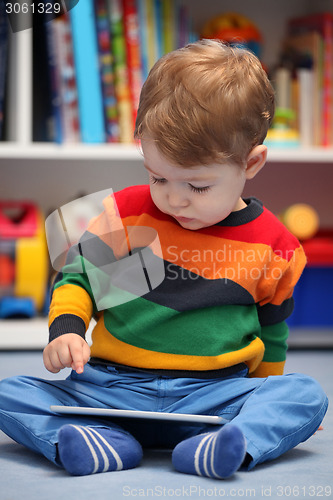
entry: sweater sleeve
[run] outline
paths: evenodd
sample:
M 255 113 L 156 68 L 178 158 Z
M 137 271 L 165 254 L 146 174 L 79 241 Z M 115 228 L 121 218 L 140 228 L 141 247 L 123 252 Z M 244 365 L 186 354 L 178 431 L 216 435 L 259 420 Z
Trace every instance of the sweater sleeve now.
M 66 264 L 57 276 L 53 286 L 49 314 L 49 342 L 62 335 L 68 333 L 75 333 L 85 338 L 85 333 L 88 327 L 93 313 L 94 307 L 93 293 L 90 286 L 88 277 L 84 270 L 84 260 L 79 251 L 79 245 L 72 247 L 69 253 Z
M 301 275 L 306 263 L 306 257 L 300 244 L 296 249 L 282 272 L 276 273 L 279 279 L 275 280 L 270 297 L 257 305 L 258 316 L 261 327 L 261 339 L 264 343 L 265 349 L 264 355 L 261 363 L 251 375 L 255 377 L 266 377 L 272 375 L 279 375 L 283 374 L 286 357 L 287 347 L 287 342 L 289 330 L 285 320 L 292 314 L 294 307 L 293 290 Z

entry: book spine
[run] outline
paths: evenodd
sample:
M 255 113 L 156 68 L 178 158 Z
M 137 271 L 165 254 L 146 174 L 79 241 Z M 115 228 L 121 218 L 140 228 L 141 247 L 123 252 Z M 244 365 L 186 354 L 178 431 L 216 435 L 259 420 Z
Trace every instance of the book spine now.
M 4 11 L 4 6 L 1 2 L 0 7 L 0 141 L 2 138 L 2 129 L 4 117 L 4 107 L 5 87 L 7 71 L 8 49 L 8 23 L 7 18 Z
M 65 94 L 64 97 L 65 102 L 69 110 L 68 117 L 68 128 L 69 134 L 68 139 L 72 142 L 80 142 L 79 108 L 77 86 L 75 71 L 74 57 L 73 50 L 72 35 L 69 15 L 66 13 L 62 16 L 64 20 L 63 27 L 63 37 L 65 49 L 65 53 L 66 75 L 64 89 Z
M 101 83 L 99 75 L 99 67 L 97 37 L 95 19 L 93 0 L 85 0 L 80 2 L 70 10 L 70 15 L 72 31 L 75 67 L 76 71 L 79 103 L 79 113 L 81 136 L 83 142 L 88 143 L 101 143 L 105 141 L 105 132 Z
M 175 41 L 174 18 L 174 13 L 173 9 L 174 5 L 170 0 L 162 0 L 162 5 L 163 27 L 163 52 L 168 53 L 175 49 Z
M 144 82 L 147 77 L 149 72 L 148 51 L 148 38 L 146 26 L 146 21 L 147 17 L 146 12 L 146 0 L 137 0 L 138 19 L 139 25 L 139 32 L 141 52 L 141 56 L 142 78 Z
M 154 17 L 154 32 L 155 36 L 156 54 L 156 60 L 163 56 L 163 19 L 162 0 L 154 0 L 154 11 L 153 9 Z
M 57 59 L 56 27 L 55 27 L 53 22 L 50 22 L 46 24 L 46 39 L 48 54 L 48 65 L 50 77 L 51 95 L 51 101 L 53 117 L 52 124 L 52 134 L 56 143 L 63 143 L 63 131 L 61 111 L 61 99 L 60 88 L 59 65 Z
M 141 50 L 140 47 L 139 24 L 139 19 L 136 0 L 123 0 L 124 26 L 125 38 L 126 44 L 127 62 L 132 109 L 133 129 L 134 131 L 138 105 L 139 105 L 140 94 L 143 81 L 142 80 Z
M 157 59 L 156 35 L 155 12 L 155 7 L 154 0 L 145 0 L 146 4 L 146 20 L 147 42 L 148 66 L 150 71 Z
M 111 39 L 109 19 L 106 0 L 95 0 L 95 9 L 97 33 L 99 53 L 100 75 L 102 87 L 103 103 L 106 137 L 106 141 L 110 143 L 119 142 L 119 128 L 117 103 L 115 91 L 115 81 L 113 69 L 113 64 L 111 48 Z
M 126 54 L 126 44 L 124 34 L 122 0 L 108 0 L 109 13 L 110 21 L 111 39 L 114 61 L 115 85 L 115 90 L 117 99 L 119 123 L 119 132 L 120 142 L 127 143 L 133 142 L 133 129 L 132 110 Z

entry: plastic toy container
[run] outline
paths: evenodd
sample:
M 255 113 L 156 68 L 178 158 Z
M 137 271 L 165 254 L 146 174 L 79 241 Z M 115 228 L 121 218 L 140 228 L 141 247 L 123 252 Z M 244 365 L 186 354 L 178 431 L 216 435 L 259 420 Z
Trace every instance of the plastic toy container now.
M 307 256 L 307 265 L 294 291 L 295 307 L 293 314 L 287 321 L 288 325 L 292 327 L 300 327 L 304 326 L 313 327 L 319 326 L 324 327 L 329 327 L 333 326 L 333 306 L 332 302 L 333 296 L 333 230 L 327 233 L 322 232 L 312 239 L 303 242 L 303 247 Z
M 32 317 L 44 307 L 48 274 L 48 259 L 43 216 L 37 207 L 33 203 L 21 201 L 0 201 L 0 318 L 21 317 Z

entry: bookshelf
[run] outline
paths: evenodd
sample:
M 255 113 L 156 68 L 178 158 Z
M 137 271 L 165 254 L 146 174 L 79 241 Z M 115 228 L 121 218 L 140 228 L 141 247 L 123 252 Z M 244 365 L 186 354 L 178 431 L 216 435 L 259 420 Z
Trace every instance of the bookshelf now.
M 63 145 L 32 142 L 32 30 L 10 34 L 10 88 L 8 107 L 8 141 L 0 142 L 0 199 L 32 199 L 47 213 L 74 198 L 77 193 L 90 193 L 111 187 L 115 190 L 134 184 L 146 183 L 146 175 L 142 165 L 142 157 L 134 144 L 87 144 Z M 273 211 L 277 213 L 293 202 L 306 202 L 316 207 L 323 227 L 333 227 L 332 193 L 333 179 L 333 148 L 312 148 L 269 149 L 267 166 L 260 175 L 249 184 L 245 194 L 255 194 Z M 222 12 L 240 12 L 255 21 L 264 38 L 263 61 L 269 68 L 276 63 L 287 20 L 291 17 L 325 11 L 333 12 L 332 0 L 279 0 L 252 0 L 248 2 L 241 0 L 207 0 L 202 8 L 202 0 L 184 0 L 192 13 L 195 31 L 199 32 L 204 22 Z M 0 348 L 40 348 L 47 339 L 45 319 L 38 319 L 27 322 L 0 321 Z M 23 340 L 21 330 L 27 329 L 27 340 Z

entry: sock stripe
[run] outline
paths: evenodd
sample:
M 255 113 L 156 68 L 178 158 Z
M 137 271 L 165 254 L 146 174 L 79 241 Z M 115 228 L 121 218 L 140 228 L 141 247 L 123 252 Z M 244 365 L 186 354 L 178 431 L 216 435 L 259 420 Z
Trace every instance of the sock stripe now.
M 109 468 L 110 465 L 109 460 L 104 450 L 102 445 L 98 442 L 96 438 L 93 434 L 93 429 L 91 428 L 85 428 L 85 432 L 87 432 L 97 447 L 101 454 L 104 461 L 104 468 L 102 472 L 106 472 Z
M 218 479 L 222 479 L 221 476 L 218 475 L 215 469 L 214 465 L 215 451 L 216 443 L 218 435 L 216 434 L 214 437 L 214 439 L 212 444 L 211 455 L 211 459 L 210 463 L 213 476 Z
M 212 459 L 212 453 L 210 449 L 211 447 L 212 440 L 214 439 L 214 435 L 212 434 L 210 437 L 210 438 L 207 443 L 204 453 L 203 460 L 203 467 L 205 475 L 209 477 L 212 477 L 208 469 L 208 460 L 210 456 Z
M 90 428 L 91 431 L 97 435 L 102 442 L 109 450 L 113 456 L 115 460 L 117 465 L 116 470 L 122 470 L 123 468 L 123 463 L 119 455 L 115 449 L 106 441 L 104 437 L 93 428 Z M 105 454 L 108 464 L 107 469 L 105 466 L 104 471 L 108 470 L 109 466 L 109 461 L 106 454 L 105 453 L 103 449 L 103 459 Z M 97 442 L 98 446 L 101 446 L 98 444 Z
M 199 465 L 201 451 L 203 447 L 207 440 L 208 440 L 211 438 L 211 434 L 207 434 L 200 442 L 195 452 L 194 459 L 194 465 L 196 472 L 199 476 L 203 476 L 203 474 L 200 469 L 200 463 Z
M 92 472 L 92 474 L 96 473 L 98 469 L 99 465 L 99 461 L 96 453 L 93 447 L 93 446 L 83 430 L 80 426 L 73 425 L 74 428 L 80 432 L 80 433 L 83 437 L 90 451 L 94 461 L 94 468 Z

